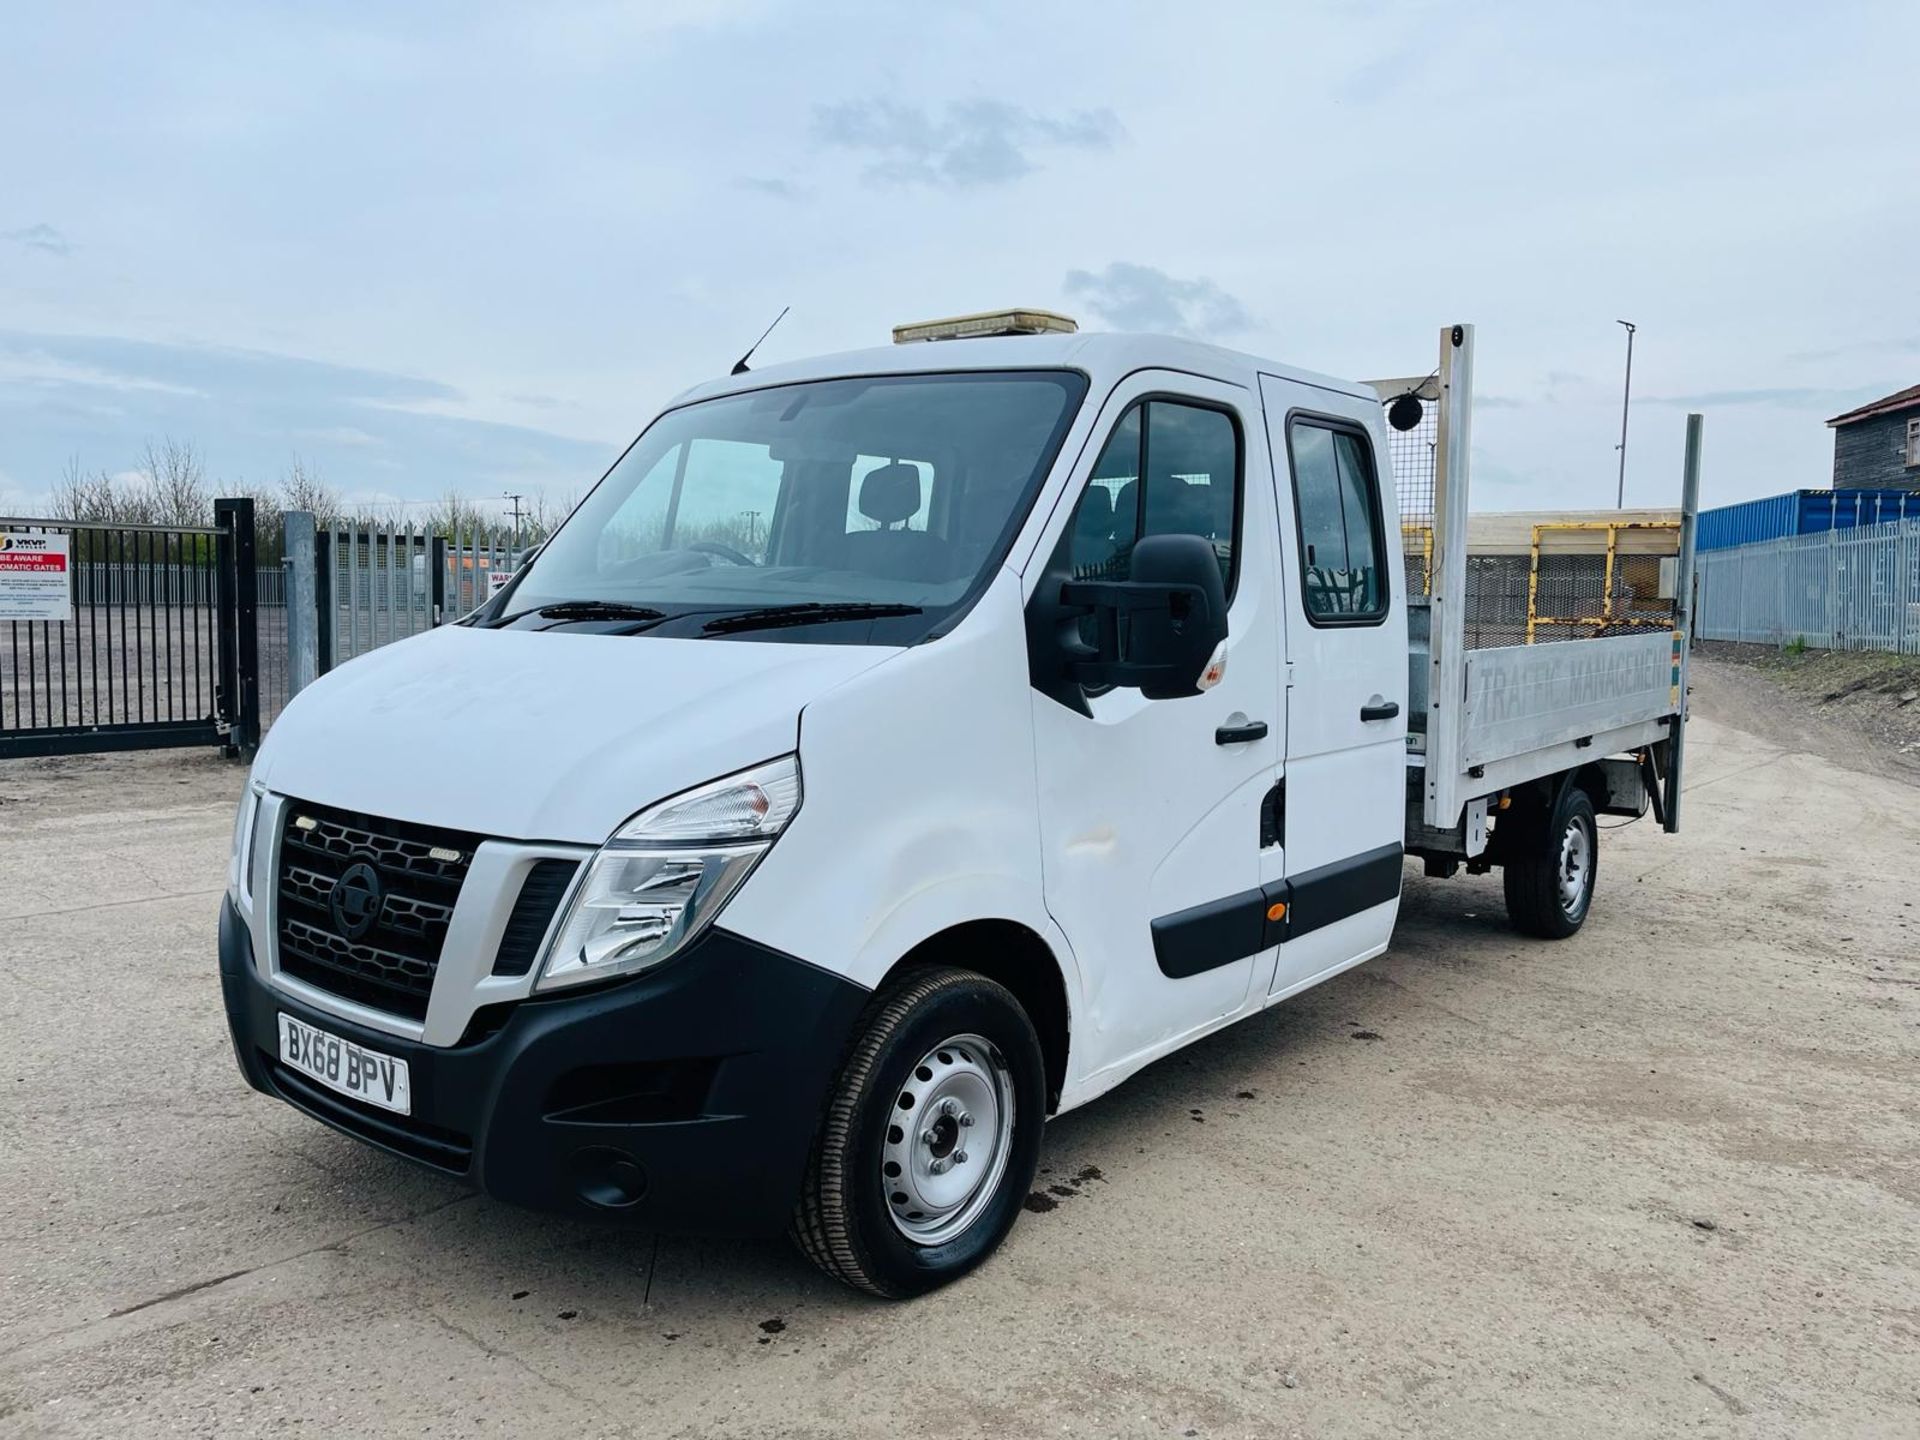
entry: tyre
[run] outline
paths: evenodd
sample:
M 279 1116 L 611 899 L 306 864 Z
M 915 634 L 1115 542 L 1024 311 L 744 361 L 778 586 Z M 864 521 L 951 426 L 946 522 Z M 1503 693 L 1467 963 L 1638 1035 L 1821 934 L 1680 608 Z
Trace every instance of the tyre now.
M 1598 831 L 1592 801 L 1583 789 L 1566 786 L 1552 810 L 1533 824 L 1504 863 L 1503 877 L 1506 906 L 1512 923 L 1522 933 L 1549 939 L 1565 939 L 1578 931 L 1588 916 L 1597 879 Z
M 910 970 L 877 992 L 867 1008 L 823 1114 L 792 1226 L 795 1243 L 823 1270 L 852 1286 L 886 1298 L 906 1298 L 944 1285 L 980 1264 L 998 1246 L 1020 1213 L 1037 1165 L 1045 1114 L 1045 1073 L 1040 1045 L 1031 1021 L 1009 990 L 963 969 L 939 967 Z

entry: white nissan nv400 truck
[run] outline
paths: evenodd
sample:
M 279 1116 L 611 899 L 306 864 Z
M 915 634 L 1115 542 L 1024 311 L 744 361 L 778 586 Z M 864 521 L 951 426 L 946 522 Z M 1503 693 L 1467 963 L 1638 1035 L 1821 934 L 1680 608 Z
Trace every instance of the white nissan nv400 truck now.
M 1598 813 L 1629 814 L 1676 799 L 1682 662 L 1665 615 L 1649 632 L 1518 649 L 1531 664 L 1471 673 L 1439 602 L 1464 568 L 1464 531 L 1433 521 L 1433 595 L 1409 595 L 1382 407 L 1375 389 L 1172 338 L 1077 334 L 1060 318 L 1025 312 L 930 327 L 932 339 L 742 373 L 689 390 L 653 421 L 511 584 L 461 621 L 349 661 L 297 695 L 260 746 L 237 822 L 218 953 L 232 1040 L 247 1081 L 342 1132 L 521 1204 L 703 1233 L 790 1232 L 830 1274 L 883 1296 L 911 1296 L 963 1274 L 999 1245 L 1029 1194 L 1047 1117 L 1091 1100 L 1159 1057 L 1379 953 L 1389 944 L 1408 854 L 1436 869 L 1504 867 L 1515 922 L 1537 935 L 1572 934 L 1594 893 Z M 1440 454 L 1463 514 L 1471 330 L 1442 335 Z M 1468 685 L 1510 692 L 1477 710 Z

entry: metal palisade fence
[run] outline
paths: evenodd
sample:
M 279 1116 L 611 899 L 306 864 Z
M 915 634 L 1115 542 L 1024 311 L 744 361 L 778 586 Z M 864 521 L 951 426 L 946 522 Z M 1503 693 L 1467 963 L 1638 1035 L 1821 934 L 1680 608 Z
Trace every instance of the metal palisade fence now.
M 1834 530 L 1700 553 L 1698 559 L 1699 604 L 1696 631 L 1701 639 L 1920 654 L 1920 518 Z
M 383 528 L 322 528 L 313 534 L 313 608 L 317 614 L 315 669 L 320 674 L 355 657 L 457 619 L 480 606 L 514 569 L 518 555 L 512 531 L 469 524 L 441 537 L 396 525 Z M 300 625 L 301 588 L 291 582 L 286 593 Z M 290 576 L 302 563 L 297 542 L 290 539 L 287 565 Z
M 507 528 L 465 524 L 441 535 L 404 527 L 318 525 L 310 512 L 286 512 L 279 565 L 258 565 L 252 500 L 218 500 L 211 527 L 102 524 L 54 518 L 0 519 L 0 758 L 203 744 L 245 754 L 302 686 L 339 663 L 460 618 L 479 606 L 511 575 L 524 548 Z

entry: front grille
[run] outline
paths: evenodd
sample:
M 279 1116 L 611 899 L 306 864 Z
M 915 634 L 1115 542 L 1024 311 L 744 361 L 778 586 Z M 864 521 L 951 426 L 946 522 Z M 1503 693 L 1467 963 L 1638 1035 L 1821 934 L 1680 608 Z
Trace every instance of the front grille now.
M 289 798 L 284 809 L 277 893 L 279 968 L 284 973 L 340 997 L 415 1020 L 423 1020 L 455 901 L 482 837 L 317 806 Z M 372 867 L 384 892 L 376 919 L 363 935 L 349 938 L 333 915 L 333 891 L 349 868 L 362 863 Z
M 521 976 L 528 973 L 537 957 L 538 948 L 558 907 L 578 868 L 578 862 L 571 860 L 543 859 L 535 862 L 528 873 L 507 924 L 493 967 L 493 974 L 503 976 Z

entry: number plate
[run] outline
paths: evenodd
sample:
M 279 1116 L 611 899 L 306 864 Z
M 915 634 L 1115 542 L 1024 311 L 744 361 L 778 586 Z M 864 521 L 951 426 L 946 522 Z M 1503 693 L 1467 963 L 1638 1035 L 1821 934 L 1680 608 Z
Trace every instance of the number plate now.
M 340 1093 L 403 1115 L 410 1113 L 409 1069 L 405 1060 L 375 1052 L 281 1013 L 278 1017 L 280 1058 L 282 1063 Z

